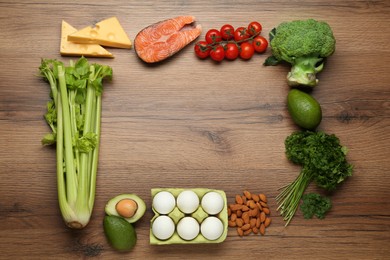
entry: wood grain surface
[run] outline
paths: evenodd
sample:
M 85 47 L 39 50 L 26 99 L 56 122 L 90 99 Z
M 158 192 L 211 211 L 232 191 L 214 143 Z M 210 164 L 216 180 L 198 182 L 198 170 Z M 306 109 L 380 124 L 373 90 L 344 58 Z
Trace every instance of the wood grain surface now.
M 304 1 L 275 0 L 265 1 L 165 1 L 42 1 L 0 0 L 0 259 L 73 259 L 77 258 L 116 259 L 201 259 L 390 259 L 390 148 L 390 48 L 390 2 L 385 0 L 359 1 L 318 0 Z M 299 210 L 288 228 L 277 212 L 275 198 L 280 187 L 290 182 L 298 175 L 300 168 L 288 162 L 284 153 L 284 139 L 298 128 L 292 123 L 286 108 L 287 85 L 285 79 L 288 66 L 266 67 L 262 65 L 270 50 L 247 61 L 238 60 L 216 64 L 209 60 L 200 60 L 195 57 L 192 44 L 166 61 L 153 65 L 147 65 L 137 58 L 134 50 L 111 49 L 115 59 L 91 59 L 109 65 L 114 69 L 114 81 L 105 85 L 103 100 L 102 133 L 95 206 L 91 221 L 84 230 L 70 230 L 64 225 L 58 207 L 56 181 L 55 150 L 41 145 L 40 140 L 49 129 L 44 120 L 45 105 L 49 98 L 49 85 L 37 76 L 41 58 L 55 58 L 67 62 L 71 59 L 59 56 L 60 28 L 62 18 L 78 29 L 116 15 L 132 40 L 141 29 L 160 20 L 187 14 L 194 15 L 203 27 L 202 38 L 207 30 L 230 22 L 235 28 L 257 19 L 263 24 L 263 36 L 282 21 L 311 18 L 327 21 L 332 26 L 337 42 L 336 51 L 319 77 L 320 83 L 313 93 L 323 108 L 323 120 L 318 130 L 336 134 L 349 149 L 348 160 L 355 166 L 354 175 L 332 194 L 333 208 L 324 220 L 305 220 Z M 236 193 L 246 190 L 265 193 L 269 198 L 273 221 L 265 236 L 237 237 L 235 229 L 229 229 L 227 239 L 222 244 L 154 246 L 149 245 L 149 231 L 152 214 L 150 190 L 157 187 L 204 187 L 224 190 L 231 203 Z M 145 216 L 135 224 L 139 240 L 132 253 L 118 254 L 109 246 L 104 236 L 102 225 L 105 202 L 121 193 L 136 193 L 144 199 L 148 207 Z M 312 184 L 307 191 L 317 191 Z

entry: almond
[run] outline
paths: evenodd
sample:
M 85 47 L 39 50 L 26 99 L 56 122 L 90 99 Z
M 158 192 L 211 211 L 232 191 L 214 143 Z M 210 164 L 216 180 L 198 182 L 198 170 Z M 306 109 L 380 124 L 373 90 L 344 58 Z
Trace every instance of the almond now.
M 267 203 L 266 203 L 262 201 L 260 201 L 261 206 L 264 208 L 268 208 L 268 207 Z
M 245 206 L 242 206 L 241 210 L 244 212 L 249 211 L 249 207 L 244 205 Z M 241 206 L 241 205 L 240 204 L 240 206 Z
M 243 236 L 244 234 L 243 230 L 241 228 L 237 228 L 237 232 L 239 236 Z
M 255 202 L 259 202 L 260 199 L 258 195 L 254 194 L 252 194 L 252 198 Z
M 244 191 L 244 194 L 247 199 L 251 199 L 251 193 L 248 191 Z
M 245 195 L 240 196 L 242 197 L 243 203 L 244 204 L 246 205 L 247 201 L 247 197 L 246 199 Z
M 231 220 L 228 221 L 228 225 L 229 227 L 233 227 L 237 226 L 236 222 Z
M 242 230 L 245 231 L 251 228 L 250 224 L 249 223 L 244 225 L 241 227 Z
M 264 223 L 264 226 L 267 227 L 271 224 L 271 218 L 267 217 Z
M 256 218 L 251 218 L 249 223 L 251 228 L 255 227 L 256 225 Z
M 257 207 L 255 208 L 254 209 L 249 212 L 251 212 L 251 216 L 253 217 L 257 217 L 258 213 L 259 215 L 259 210 Z
M 249 230 L 244 231 L 244 236 L 245 236 L 249 235 L 252 231 L 252 229 L 247 229 Z
M 263 208 L 259 202 L 256 202 L 256 204 L 261 212 L 262 210 L 263 212 Z
M 263 212 L 261 212 L 260 215 L 260 219 L 261 223 L 265 222 L 266 218 L 266 214 Z
M 252 230 L 252 231 L 254 234 L 258 234 L 259 230 L 257 227 L 253 227 Z
M 234 211 L 232 212 L 239 210 L 241 210 L 243 206 L 238 204 L 232 204 L 228 207 L 230 207 L 231 211 Z
M 243 219 L 239 218 L 237 218 L 235 222 L 237 223 L 235 224 L 239 227 L 241 227 L 245 224 L 244 223 Z
M 235 199 L 236 203 L 242 205 L 243 203 L 242 197 L 240 195 L 236 195 Z
M 244 223 L 248 224 L 250 219 L 249 212 L 244 212 L 242 216 L 242 221 L 243 219 Z
M 257 194 L 253 194 L 249 191 L 245 190 L 242 195 L 235 195 L 235 204 L 229 204 L 228 211 L 228 227 L 236 227 L 237 233 L 240 237 L 249 235 L 251 233 L 265 235 L 266 229 L 271 223 L 270 212 L 269 207 L 267 203 L 267 198 L 263 193 Z
M 263 194 L 259 194 L 259 196 L 260 200 L 266 203 L 267 203 L 267 199 L 265 195 Z
M 261 222 L 260 218 L 259 216 L 256 220 L 256 227 L 259 228 L 260 228 Z
M 259 230 L 261 235 L 265 235 L 265 226 L 263 223 L 260 225 L 260 229 Z

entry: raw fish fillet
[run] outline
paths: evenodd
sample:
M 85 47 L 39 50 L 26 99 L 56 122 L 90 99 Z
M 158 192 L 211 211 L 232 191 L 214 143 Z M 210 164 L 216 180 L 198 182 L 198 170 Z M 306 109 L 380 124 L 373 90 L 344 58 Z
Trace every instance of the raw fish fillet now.
M 161 61 L 173 55 L 182 49 L 200 35 L 202 30 L 201 25 L 193 26 L 189 28 L 185 25 L 190 25 L 195 22 L 195 17 L 191 16 L 180 16 L 175 18 L 162 21 L 151 25 L 145 28 L 138 33 L 134 41 L 134 48 L 139 58 L 148 63 L 153 63 Z

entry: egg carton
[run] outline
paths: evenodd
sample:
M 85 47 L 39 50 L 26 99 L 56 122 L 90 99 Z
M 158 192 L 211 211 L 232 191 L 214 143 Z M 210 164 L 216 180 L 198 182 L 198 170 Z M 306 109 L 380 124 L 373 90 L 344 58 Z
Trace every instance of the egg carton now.
M 228 230 L 228 220 L 227 201 L 225 192 L 221 190 L 210 189 L 206 188 L 152 188 L 151 191 L 152 201 L 156 194 L 162 191 L 167 191 L 171 193 L 176 200 L 180 193 L 184 191 L 190 190 L 196 193 L 201 201 L 203 196 L 209 192 L 215 192 L 221 195 L 223 202 L 223 206 L 222 210 L 218 213 L 213 215 L 206 212 L 202 207 L 200 203 L 197 209 L 192 213 L 188 214 L 184 213 L 180 210 L 176 204 L 173 210 L 166 214 L 161 214 L 152 206 L 154 214 L 153 218 L 151 219 L 150 236 L 150 244 L 155 245 L 182 244 L 189 244 L 212 243 L 221 243 L 226 239 Z M 185 217 L 192 217 L 198 221 L 199 225 L 207 218 L 212 216 L 217 218 L 221 221 L 223 225 L 223 229 L 222 233 L 220 237 L 216 239 L 210 240 L 204 237 L 200 231 L 198 235 L 192 240 L 186 240 L 181 238 L 178 233 L 176 227 L 180 220 Z M 163 240 L 158 239 L 152 232 L 152 225 L 156 218 L 163 215 L 170 217 L 173 221 L 175 225 L 175 230 L 172 236 L 167 239 Z

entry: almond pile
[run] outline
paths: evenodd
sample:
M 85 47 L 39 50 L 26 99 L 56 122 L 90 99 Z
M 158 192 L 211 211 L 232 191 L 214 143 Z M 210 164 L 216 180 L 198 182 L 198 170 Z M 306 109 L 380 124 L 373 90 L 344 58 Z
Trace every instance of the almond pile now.
M 245 236 L 251 234 L 251 233 L 265 235 L 265 229 L 271 224 L 270 212 L 269 208 L 267 204 L 267 197 L 263 194 L 252 194 L 248 191 L 244 191 L 242 195 L 237 194 L 235 197 L 235 204 L 230 204 L 228 210 L 228 227 L 237 227 L 237 232 L 239 236 Z

